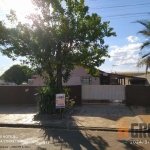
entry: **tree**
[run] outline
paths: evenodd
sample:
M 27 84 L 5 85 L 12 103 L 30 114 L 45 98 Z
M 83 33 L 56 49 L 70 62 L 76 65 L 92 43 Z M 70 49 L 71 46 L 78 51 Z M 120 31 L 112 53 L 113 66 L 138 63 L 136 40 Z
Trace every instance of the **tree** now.
M 17 28 L 7 28 L 5 32 L 5 37 L 1 44 L 6 47 L 2 51 L 2 53 L 13 59 L 19 56 L 24 56 L 28 59 L 24 62 L 29 64 L 41 75 L 45 78 L 46 84 L 51 90 L 52 95 L 51 99 L 54 99 L 56 93 L 63 93 L 62 82 L 62 78 L 66 83 L 69 78 L 71 70 L 73 70 L 75 66 L 82 66 L 88 70 L 90 74 L 95 75 L 98 73 L 95 67 L 99 67 L 105 60 L 101 57 L 109 57 L 108 52 L 108 45 L 105 46 L 104 37 L 116 36 L 115 32 L 113 32 L 113 28 L 109 27 L 109 22 L 102 22 L 101 17 L 95 14 L 88 15 L 88 7 L 84 5 L 84 0 L 31 0 L 36 7 L 36 13 L 30 15 L 28 18 L 32 24 L 27 23 L 23 25 L 20 21 L 16 27 Z M 11 11 L 11 14 L 8 16 L 12 23 L 15 22 L 17 17 L 14 16 L 14 11 Z
M 137 67 L 143 67 L 141 66 L 146 65 L 146 75 L 148 72 L 148 68 L 150 68 L 150 56 L 146 57 L 148 58 L 142 59 L 142 60 L 138 62 Z
M 2 74 L 1 79 L 2 79 L 9 82 L 13 82 L 19 85 L 20 84 L 24 83 L 22 82 L 27 82 L 28 80 L 31 76 L 31 72 L 30 68 L 26 66 L 14 65 L 11 67 L 6 71 Z
M 144 42 L 143 43 L 141 46 L 141 50 L 145 49 L 143 48 L 148 48 L 150 45 L 150 21 L 148 20 L 140 20 L 136 22 L 139 23 L 144 26 L 144 29 L 138 32 L 139 33 L 146 37 L 147 39 L 148 37 L 148 40 Z M 144 66 L 142 65 L 146 65 L 146 75 L 148 71 L 148 69 L 150 66 L 150 57 L 148 57 L 146 58 L 141 60 L 137 65 L 139 67 Z
M 144 42 L 143 43 L 141 47 L 141 50 L 150 46 L 150 21 L 146 20 L 140 20 L 142 21 L 137 21 L 137 23 L 139 23 L 144 26 L 144 29 L 138 32 L 139 33 L 146 37 L 147 39 L 148 37 L 148 40 Z

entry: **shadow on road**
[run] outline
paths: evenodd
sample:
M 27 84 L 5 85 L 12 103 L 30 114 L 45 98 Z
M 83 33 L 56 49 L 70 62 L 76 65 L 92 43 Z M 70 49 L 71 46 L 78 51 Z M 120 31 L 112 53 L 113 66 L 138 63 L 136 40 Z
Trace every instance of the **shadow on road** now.
M 106 150 L 106 148 L 110 146 L 109 145 L 101 136 L 93 136 L 89 134 L 88 135 L 86 131 L 72 130 L 44 130 L 44 137 L 45 141 L 49 142 L 55 145 L 55 146 L 59 146 L 61 150 L 65 148 L 80 150 L 85 149 L 95 150 L 99 149 L 102 150 Z
M 48 150 L 45 148 L 37 147 L 37 150 Z

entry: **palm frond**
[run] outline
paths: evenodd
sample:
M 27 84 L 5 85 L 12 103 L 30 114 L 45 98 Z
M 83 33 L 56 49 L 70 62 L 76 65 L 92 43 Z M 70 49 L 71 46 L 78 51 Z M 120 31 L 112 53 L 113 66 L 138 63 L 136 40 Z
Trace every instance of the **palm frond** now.
M 138 32 L 139 33 L 149 38 L 150 38 L 150 21 L 148 20 L 139 20 L 134 23 L 138 23 L 144 26 L 146 28 Z M 146 65 L 146 74 L 147 76 L 148 68 L 150 68 L 150 56 L 146 57 L 148 58 L 142 60 L 139 62 L 138 62 L 137 66 L 140 67 L 144 65 Z M 145 42 L 144 41 L 140 48 L 141 50 L 150 46 L 150 40 L 149 40 Z
M 140 48 L 141 50 L 145 48 L 150 47 L 150 41 L 147 41 L 143 43 Z
M 146 30 L 142 30 L 137 33 L 139 33 L 147 37 L 150 37 L 150 30 L 144 29 Z
M 150 21 L 146 20 L 139 20 L 135 22 L 138 23 L 139 23 L 145 27 L 145 28 L 150 30 Z
M 148 72 L 148 68 L 150 68 L 150 56 L 149 56 L 146 58 L 141 60 L 137 63 L 137 67 L 141 67 L 145 65 L 146 65 L 146 75 Z
M 147 58 L 146 58 L 141 60 L 137 63 L 137 67 L 141 67 L 147 64 L 146 63 Z

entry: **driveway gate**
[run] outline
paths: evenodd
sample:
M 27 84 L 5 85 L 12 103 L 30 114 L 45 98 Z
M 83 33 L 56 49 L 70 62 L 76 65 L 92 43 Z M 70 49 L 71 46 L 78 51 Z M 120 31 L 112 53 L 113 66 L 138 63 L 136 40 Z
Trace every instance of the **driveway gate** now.
M 118 102 L 125 103 L 125 86 L 123 85 L 82 85 L 82 103 L 107 103 Z

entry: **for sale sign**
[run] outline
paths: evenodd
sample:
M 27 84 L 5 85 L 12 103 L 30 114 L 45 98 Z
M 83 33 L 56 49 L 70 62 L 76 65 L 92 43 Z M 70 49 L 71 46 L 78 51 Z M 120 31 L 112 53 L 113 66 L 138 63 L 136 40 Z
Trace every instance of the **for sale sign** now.
M 65 94 L 56 94 L 56 109 L 61 108 L 65 108 Z

